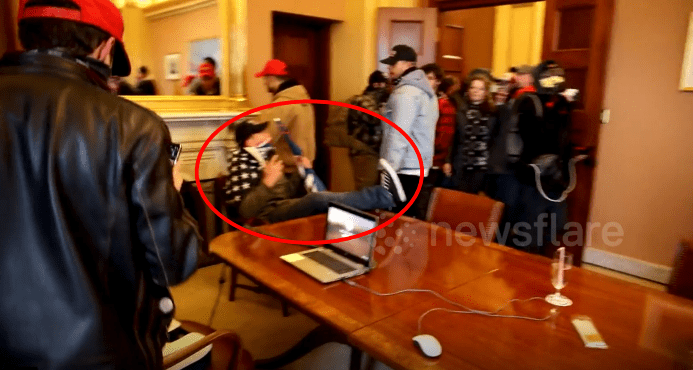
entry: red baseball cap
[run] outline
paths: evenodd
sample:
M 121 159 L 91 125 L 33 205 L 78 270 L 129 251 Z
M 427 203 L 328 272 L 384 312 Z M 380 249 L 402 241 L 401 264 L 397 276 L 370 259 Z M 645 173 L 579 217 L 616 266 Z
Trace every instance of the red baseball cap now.
M 39 18 L 50 18 L 68 20 L 93 26 L 107 33 L 116 39 L 115 51 L 113 59 L 112 74 L 116 76 L 128 76 L 131 71 L 131 67 L 129 59 L 124 47 L 123 38 L 124 27 L 122 15 L 115 5 L 109 0 L 70 0 L 81 8 L 79 10 L 47 5 L 32 6 L 26 7 L 26 3 L 30 0 L 20 0 L 18 15 L 18 22 L 24 19 Z
M 213 77 L 215 76 L 215 72 L 214 67 L 211 63 L 205 62 L 200 64 L 198 68 L 199 76 L 202 77 Z
M 280 76 L 284 76 L 288 75 L 287 69 L 287 64 L 280 60 L 274 59 L 269 61 L 268 61 L 262 71 L 255 73 L 254 77 L 260 77 L 270 75 Z

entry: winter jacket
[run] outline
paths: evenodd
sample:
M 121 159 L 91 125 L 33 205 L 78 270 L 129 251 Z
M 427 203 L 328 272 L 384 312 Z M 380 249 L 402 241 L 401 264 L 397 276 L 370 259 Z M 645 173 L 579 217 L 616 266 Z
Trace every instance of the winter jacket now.
M 382 140 L 382 124 L 381 120 L 367 113 L 352 109 L 348 109 L 347 121 L 348 133 L 357 140 L 365 144 L 372 149 L 376 156 L 379 152 Z M 364 92 L 364 94 L 354 96 L 348 100 L 349 104 L 364 108 L 372 112 L 379 114 L 381 113 L 381 101 L 380 97 L 386 92 L 382 90 L 375 90 Z M 354 154 L 354 149 L 351 153 Z
M 488 102 L 484 102 L 480 105 L 475 107 L 468 102 L 465 97 L 462 107 L 457 111 L 456 126 L 454 137 L 449 149 L 449 154 L 446 162 L 451 163 L 453 170 L 453 178 L 459 179 L 462 173 L 469 171 L 487 171 L 490 166 L 489 162 L 492 150 L 494 134 L 497 129 L 497 115 Z M 477 126 L 471 125 L 472 119 L 478 119 L 481 123 Z M 470 117 L 470 109 L 476 113 Z
M 277 201 L 293 198 L 298 192 L 301 186 L 300 176 L 284 176 L 271 188 L 267 187 L 262 181 L 265 160 L 253 147 L 246 147 L 233 152 L 229 161 L 229 176 L 225 188 L 227 205 L 237 211 L 240 216 L 248 219 L 255 218 L 267 220 L 274 209 Z
M 48 369 L 161 369 L 162 351 L 170 318 L 159 307 L 162 298 L 170 298 L 167 287 L 181 282 L 193 273 L 196 267 L 199 240 L 195 222 L 184 209 L 182 199 L 173 184 L 169 150 L 171 140 L 166 125 L 158 116 L 136 104 L 108 92 L 104 75 L 74 60 L 59 56 L 29 52 L 7 55 L 0 62 L 0 174 L 0 206 L 6 215 L 0 226 L 0 297 L 0 366 Z
M 436 167 L 442 168 L 448 155 L 449 148 L 452 143 L 454 136 L 456 124 L 456 110 L 450 99 L 446 97 L 439 98 L 439 118 L 436 126 L 436 130 L 434 154 L 433 166 Z
M 295 166 L 295 160 L 291 151 L 288 145 L 284 140 L 280 140 L 282 135 L 280 131 L 272 121 L 276 118 L 281 119 L 282 123 L 287 126 L 291 139 L 301 148 L 303 155 L 313 162 L 315 160 L 316 150 L 315 127 L 315 117 L 313 105 L 304 103 L 302 104 L 293 104 L 270 108 L 262 111 L 260 121 L 269 121 L 270 132 L 273 138 L 273 142 L 277 149 L 277 153 L 286 166 Z M 288 80 L 281 84 L 272 101 L 273 103 L 294 100 L 310 99 L 307 91 L 304 86 L 300 85 L 294 80 Z
M 392 121 L 411 137 L 421 154 L 423 161 L 425 177 L 433 164 L 435 129 L 439 114 L 437 98 L 422 70 L 417 69 L 406 71 L 396 85 L 386 105 L 385 112 L 385 117 Z M 391 164 L 395 171 L 401 174 L 418 175 L 420 170 L 418 158 L 414 149 L 404 136 L 398 131 L 387 123 L 383 123 L 383 140 L 379 156 Z
M 193 79 L 187 87 L 187 95 L 196 95 L 200 96 L 211 95 L 220 95 L 221 88 L 220 87 L 220 81 L 218 77 L 214 77 L 215 81 L 213 87 L 209 92 L 205 91 L 202 87 L 202 79 L 199 77 Z

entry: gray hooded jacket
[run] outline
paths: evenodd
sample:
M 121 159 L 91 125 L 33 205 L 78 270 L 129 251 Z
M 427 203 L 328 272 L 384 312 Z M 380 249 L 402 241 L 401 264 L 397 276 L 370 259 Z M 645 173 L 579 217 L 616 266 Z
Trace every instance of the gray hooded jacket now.
M 432 89 L 424 72 L 418 69 L 404 75 L 394 89 L 385 107 L 385 117 L 391 120 L 412 138 L 422 156 L 424 168 L 424 175 L 427 176 L 433 161 L 435 133 L 435 129 L 439 114 L 437 97 Z M 398 173 L 409 175 L 419 175 L 420 168 L 417 156 L 413 148 L 403 135 L 390 125 L 383 123 L 383 139 L 380 152 L 380 157 L 386 159 Z

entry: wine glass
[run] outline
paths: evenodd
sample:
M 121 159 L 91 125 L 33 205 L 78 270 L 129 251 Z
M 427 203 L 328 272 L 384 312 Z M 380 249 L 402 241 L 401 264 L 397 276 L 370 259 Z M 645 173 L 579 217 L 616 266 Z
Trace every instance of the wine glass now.
M 573 257 L 571 253 L 566 253 L 564 246 L 555 251 L 551 267 L 551 280 L 552 284 L 556 290 L 555 294 L 550 294 L 545 297 L 546 302 L 556 306 L 564 307 L 567 306 L 571 306 L 573 302 L 568 298 L 560 293 L 561 289 L 567 285 L 567 271 L 572 268 Z

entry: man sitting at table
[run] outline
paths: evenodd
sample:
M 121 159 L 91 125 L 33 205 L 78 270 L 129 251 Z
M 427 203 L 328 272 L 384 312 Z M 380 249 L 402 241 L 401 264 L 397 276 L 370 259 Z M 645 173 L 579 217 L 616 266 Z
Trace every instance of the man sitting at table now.
M 241 217 L 258 219 L 270 222 L 276 222 L 303 217 L 326 212 L 330 202 L 335 202 L 363 210 L 388 209 L 405 200 L 400 194 L 404 192 L 397 176 L 388 163 L 381 159 L 381 184 L 365 188 L 359 191 L 338 193 L 329 191 L 315 192 L 299 197 L 303 185 L 301 177 L 290 174 L 285 175 L 283 162 L 274 153 L 267 122 L 257 123 L 250 120 L 245 120 L 235 124 L 235 137 L 240 149 L 232 153 L 230 157 L 229 175 L 225 188 L 227 206 L 236 209 Z M 297 162 L 311 169 L 311 162 L 306 157 L 296 157 Z

